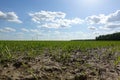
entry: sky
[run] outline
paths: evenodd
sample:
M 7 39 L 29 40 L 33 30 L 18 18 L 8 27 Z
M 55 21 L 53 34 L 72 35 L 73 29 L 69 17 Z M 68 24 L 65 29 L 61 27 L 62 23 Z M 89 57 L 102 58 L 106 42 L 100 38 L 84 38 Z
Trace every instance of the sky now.
M 102 35 L 109 34 L 117 32 L 120 32 L 120 4 L 119 6 L 120 0 L 0 0 L 0 40 L 65 40 L 84 39 L 95 39 L 97 36 Z

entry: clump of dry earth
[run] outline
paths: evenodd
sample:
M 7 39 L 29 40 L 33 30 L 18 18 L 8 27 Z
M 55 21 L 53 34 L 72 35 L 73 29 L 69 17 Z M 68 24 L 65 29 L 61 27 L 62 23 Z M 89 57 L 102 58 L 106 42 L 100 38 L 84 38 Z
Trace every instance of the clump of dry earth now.
M 111 48 L 105 48 L 97 49 L 99 48 L 96 48 L 92 49 L 88 49 L 84 51 L 79 50 L 75 50 L 71 52 L 70 58 L 64 61 L 60 61 L 55 59 L 55 57 L 49 54 L 49 51 L 45 53 L 35 57 L 21 56 L 14 60 L 9 61 L 5 60 L 0 62 L 0 80 L 120 80 L 120 63 L 116 64 L 116 65 L 114 64 L 117 57 L 118 56 L 120 56 L 120 53 L 118 52 L 113 52 L 115 53 L 109 52 Z

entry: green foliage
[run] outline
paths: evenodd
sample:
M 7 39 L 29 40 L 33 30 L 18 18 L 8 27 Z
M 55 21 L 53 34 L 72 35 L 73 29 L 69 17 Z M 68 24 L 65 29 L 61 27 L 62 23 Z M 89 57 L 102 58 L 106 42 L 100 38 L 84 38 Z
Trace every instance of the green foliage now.
M 118 56 L 114 62 L 115 65 L 119 65 L 117 64 L 120 63 L 120 56 Z
M 0 56 L 1 54 L 0 58 L 0 62 L 6 60 L 12 61 L 11 60 L 13 59 L 13 55 L 10 51 L 10 50 L 6 45 L 4 49 L 3 50 L 2 52 L 1 50 L 1 52 Z
M 101 35 L 98 37 L 96 37 L 96 40 L 120 40 L 120 32 L 117 32 L 119 33 L 115 33 L 106 35 Z

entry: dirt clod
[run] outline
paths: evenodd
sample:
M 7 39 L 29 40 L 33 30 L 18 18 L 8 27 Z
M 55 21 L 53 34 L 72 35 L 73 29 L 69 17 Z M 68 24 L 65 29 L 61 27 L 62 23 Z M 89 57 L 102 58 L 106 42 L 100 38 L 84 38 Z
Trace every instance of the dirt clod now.
M 12 65 L 16 68 L 20 68 L 22 66 L 22 62 L 16 62 Z

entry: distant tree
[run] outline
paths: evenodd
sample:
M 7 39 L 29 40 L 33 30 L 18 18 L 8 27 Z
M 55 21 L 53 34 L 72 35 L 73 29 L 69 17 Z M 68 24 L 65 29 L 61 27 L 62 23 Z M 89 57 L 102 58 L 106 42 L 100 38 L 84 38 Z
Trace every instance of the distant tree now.
M 97 37 L 96 36 L 96 40 L 120 40 L 120 32 L 118 32 L 116 33 L 104 35 L 101 35 Z

